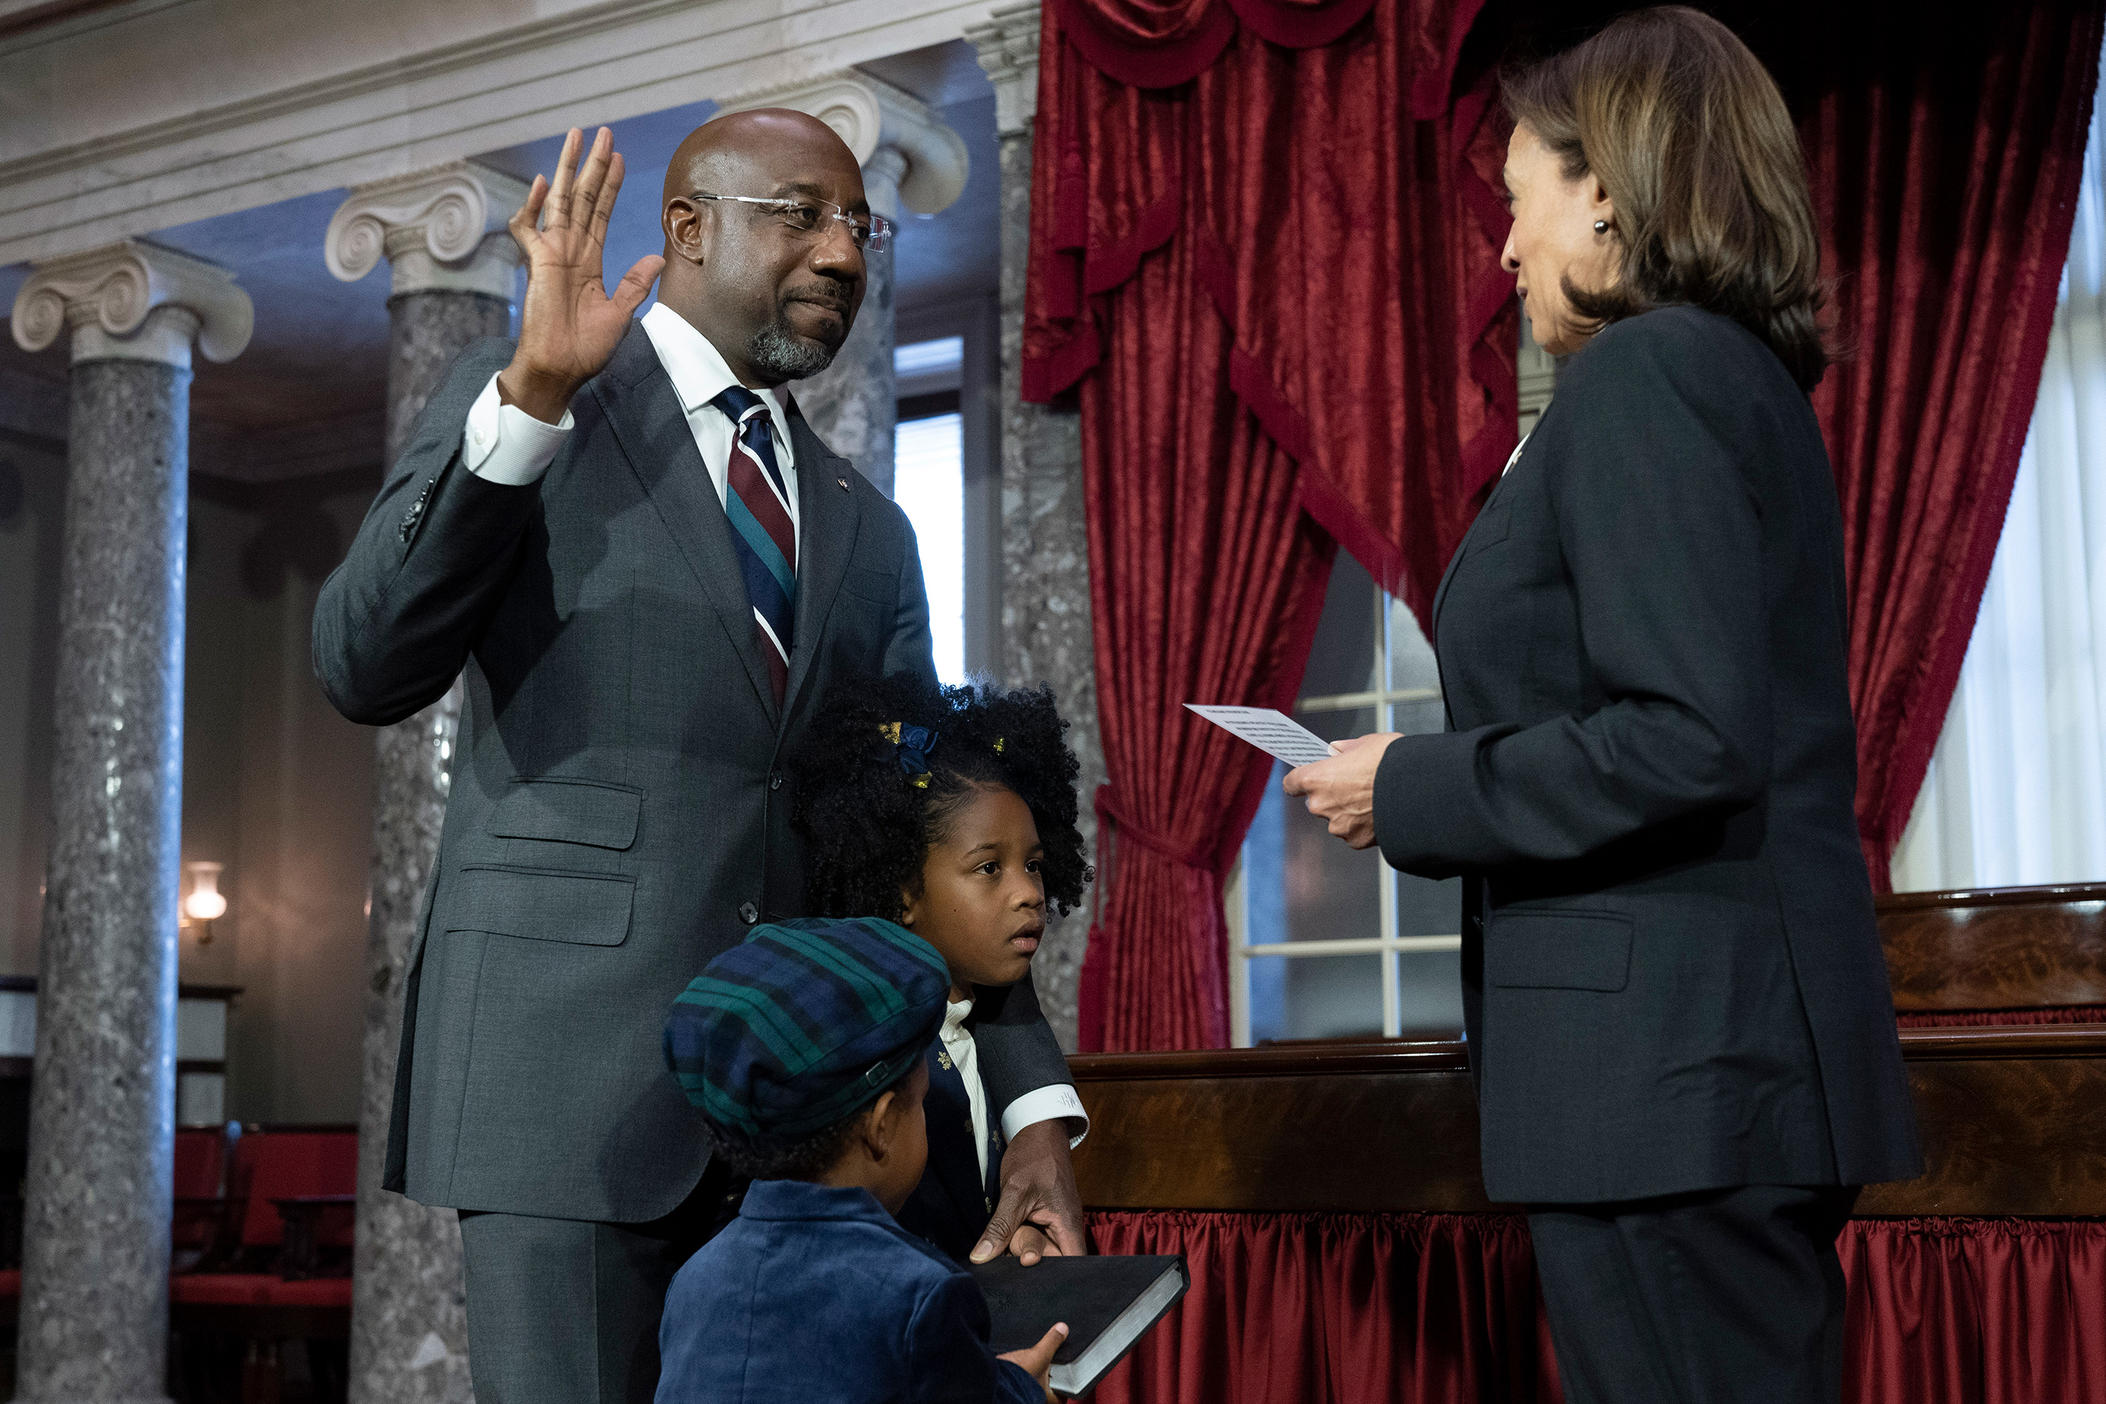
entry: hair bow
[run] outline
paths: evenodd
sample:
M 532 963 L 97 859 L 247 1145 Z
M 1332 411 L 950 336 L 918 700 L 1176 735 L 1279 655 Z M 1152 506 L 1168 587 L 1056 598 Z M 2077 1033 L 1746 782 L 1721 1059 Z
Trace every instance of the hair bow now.
M 917 788 L 928 788 L 929 756 L 939 738 L 939 734 L 930 728 L 894 722 L 885 724 L 880 729 L 882 735 L 896 747 L 900 767 Z

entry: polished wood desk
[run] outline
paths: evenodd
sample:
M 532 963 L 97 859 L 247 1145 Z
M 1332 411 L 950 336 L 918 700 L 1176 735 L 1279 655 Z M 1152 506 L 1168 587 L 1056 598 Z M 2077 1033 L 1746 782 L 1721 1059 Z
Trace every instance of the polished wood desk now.
M 1083 1056 L 1070 1060 L 1093 1127 L 1074 1159 L 1083 1200 L 1092 1209 L 1267 1211 L 1479 1211 L 1494 1208 L 1483 1196 L 1475 1103 L 1460 1042 L 1302 1043 L 1246 1050 Z M 2106 1007 L 2095 1021 L 1902 1029 L 1902 1043 L 1930 1169 L 1918 1180 L 1869 1188 L 1857 1206 L 1860 1215 L 2106 1216 Z M 1899 1010 L 1916 1015 L 1982 1010 L 2043 1011 L 2106 1003 L 2106 885 L 1905 896 L 1881 901 L 1881 924 Z

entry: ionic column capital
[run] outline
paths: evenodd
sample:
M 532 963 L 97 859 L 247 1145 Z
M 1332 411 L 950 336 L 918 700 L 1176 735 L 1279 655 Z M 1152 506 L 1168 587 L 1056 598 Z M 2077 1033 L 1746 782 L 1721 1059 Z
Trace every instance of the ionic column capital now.
M 514 178 L 463 160 L 358 187 L 335 213 L 325 237 L 325 260 L 332 274 L 345 282 L 365 277 L 384 257 L 390 261 L 392 294 L 442 290 L 465 291 L 510 301 L 521 253 L 505 227 L 512 213 L 523 204 L 529 187 Z
M 228 361 L 245 349 L 253 329 L 253 303 L 228 272 L 213 264 L 146 243 L 128 240 L 39 263 L 16 297 L 11 315 L 11 331 L 19 346 L 34 353 L 51 345 L 62 331 L 71 328 L 73 362 L 113 359 L 142 360 L 189 367 L 192 342 L 211 361 Z
M 934 214 L 951 205 L 963 191 L 969 171 L 969 158 L 963 139 L 916 97 L 862 72 L 849 72 L 802 84 L 754 92 L 720 103 L 720 112 L 776 107 L 805 112 L 822 120 L 840 136 L 866 170 L 881 151 L 896 151 L 905 164 L 897 185 L 902 205 L 920 214 Z M 900 211 L 878 208 L 877 212 L 895 218 Z
M 963 36 L 976 47 L 979 62 L 992 81 L 996 95 L 997 132 L 1002 138 L 1027 134 L 1036 115 L 1041 7 L 1039 0 L 1025 0 L 1021 3 L 994 8 L 987 23 L 967 28 Z

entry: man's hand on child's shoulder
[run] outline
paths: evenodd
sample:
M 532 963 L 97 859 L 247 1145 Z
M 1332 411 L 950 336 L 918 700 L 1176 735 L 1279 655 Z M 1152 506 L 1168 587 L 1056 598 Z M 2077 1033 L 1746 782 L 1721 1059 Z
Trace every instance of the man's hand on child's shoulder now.
M 1043 1390 L 1047 1404 L 1058 1404 L 1058 1399 L 1049 1384 L 1050 1372 L 1056 1352 L 1070 1333 L 1066 1323 L 1056 1323 L 1036 1345 L 1025 1350 L 1006 1353 L 999 1358 L 1015 1364 L 1030 1374 Z
M 1003 1155 L 1001 1197 L 989 1224 L 969 1256 L 974 1263 L 987 1262 L 1007 1251 L 1022 1256 L 1027 1251 L 1082 1257 L 1088 1250 L 1081 1204 L 1070 1157 L 1066 1124 L 1056 1119 L 1021 1128 Z

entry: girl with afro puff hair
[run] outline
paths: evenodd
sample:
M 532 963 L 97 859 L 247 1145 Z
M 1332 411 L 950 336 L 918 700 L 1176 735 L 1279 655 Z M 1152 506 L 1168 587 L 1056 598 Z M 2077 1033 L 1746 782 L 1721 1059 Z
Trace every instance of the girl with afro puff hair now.
M 1077 823 L 1076 764 L 1051 692 L 941 686 L 908 675 L 836 685 L 791 764 L 795 779 L 793 819 L 808 843 L 808 907 L 814 915 L 888 918 L 923 938 L 945 959 L 953 980 L 946 1020 L 929 1057 L 928 1168 L 898 1220 L 962 1263 L 985 1230 L 999 1198 L 1002 1129 L 990 1113 L 972 1039 L 975 1005 L 986 1008 L 1028 975 L 1049 910 L 1058 915 L 1078 905 L 1091 877 Z M 1050 1246 L 1023 1230 L 1026 1263 Z

